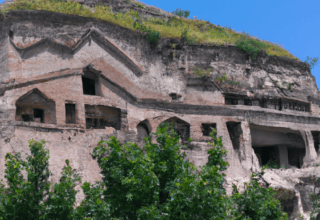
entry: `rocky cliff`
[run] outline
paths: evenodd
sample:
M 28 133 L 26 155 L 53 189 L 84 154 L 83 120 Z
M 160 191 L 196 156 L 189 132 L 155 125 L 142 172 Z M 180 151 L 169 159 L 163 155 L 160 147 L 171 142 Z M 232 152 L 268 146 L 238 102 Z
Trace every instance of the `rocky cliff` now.
M 189 44 L 182 39 L 161 38 L 157 44 L 151 43 L 147 40 L 145 35 L 105 21 L 77 16 L 43 11 L 23 11 L 15 10 L 0 16 L 0 164 L 0 177 L 4 176 L 4 155 L 8 152 L 22 152 L 25 157 L 29 138 L 38 140 L 45 139 L 50 150 L 50 166 L 54 174 L 52 181 L 58 180 L 65 159 L 69 159 L 71 164 L 81 174 L 84 181 L 94 181 L 100 178 L 99 169 L 91 154 L 94 147 L 98 141 L 114 135 L 122 141 L 141 141 L 145 136 L 152 135 L 161 122 L 171 122 L 185 144 L 190 136 L 194 141 L 185 147 L 188 159 L 197 166 L 205 164 L 207 160 L 207 141 L 211 140 L 207 133 L 213 127 L 217 129 L 217 135 L 222 136 L 224 146 L 228 151 L 226 158 L 230 165 L 226 173 L 226 188 L 230 194 L 234 182 L 241 188 L 244 182 L 250 181 L 251 173 L 261 170 L 261 166 L 273 163 L 282 168 L 267 171 L 263 178 L 268 186 L 292 191 L 295 195 L 288 200 L 281 201 L 293 220 L 298 212 L 308 217 L 312 208 L 308 196 L 314 186 L 311 178 L 320 177 L 320 139 L 319 94 L 317 86 L 308 66 L 303 62 L 287 58 L 268 55 L 264 52 L 260 52 L 255 60 L 233 45 L 215 46 Z M 107 4 L 115 10 L 143 9 L 125 1 L 85 2 L 88 6 L 100 3 Z M 152 12 L 146 7 L 144 16 L 171 16 L 161 11 Z

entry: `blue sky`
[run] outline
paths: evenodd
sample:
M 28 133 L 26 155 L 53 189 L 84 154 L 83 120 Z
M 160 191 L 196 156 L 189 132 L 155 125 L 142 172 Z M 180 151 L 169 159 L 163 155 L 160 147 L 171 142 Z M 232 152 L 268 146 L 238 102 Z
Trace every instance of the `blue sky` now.
M 195 0 L 142 0 L 143 3 L 155 6 L 167 11 L 173 11 L 178 8 L 191 11 L 190 17 L 196 16 L 200 19 L 209 21 L 214 24 L 222 26 L 229 26 L 233 29 L 240 32 L 244 31 L 261 39 L 280 44 L 294 55 L 305 62 L 307 56 L 312 57 L 320 57 L 320 0 Z M 315 68 L 311 70 L 317 81 L 318 88 L 320 88 L 320 62 Z
M 142 0 L 143 3 L 155 6 L 167 11 L 173 11 L 178 8 L 191 11 L 190 17 L 196 16 L 200 19 L 209 21 L 214 24 L 222 26 L 227 26 L 237 31 L 244 31 L 261 39 L 280 44 L 294 55 L 303 61 L 308 57 L 320 57 L 320 0 L 195 0 Z M 311 71 L 317 80 L 318 88 L 320 88 L 320 63 Z

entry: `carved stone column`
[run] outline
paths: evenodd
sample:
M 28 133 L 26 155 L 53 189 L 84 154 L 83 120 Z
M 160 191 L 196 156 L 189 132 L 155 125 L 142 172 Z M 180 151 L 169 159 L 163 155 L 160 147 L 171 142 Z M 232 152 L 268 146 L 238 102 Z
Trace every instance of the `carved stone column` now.
M 246 170 L 250 170 L 252 169 L 253 161 L 252 156 L 254 153 L 252 147 L 251 133 L 249 124 L 247 121 L 243 121 L 242 123 L 241 121 L 242 137 L 240 137 L 240 161 L 242 165 Z
M 303 163 L 304 161 L 303 167 L 309 166 L 308 165 L 308 164 L 317 158 L 317 153 L 314 146 L 314 140 L 312 134 L 310 130 L 300 130 L 300 132 L 303 138 L 305 143 L 306 153 L 305 157 Z
M 280 163 L 280 167 L 284 165 L 286 169 L 290 167 L 288 157 L 288 153 L 287 146 L 285 145 L 280 145 L 278 146 L 279 150 Z

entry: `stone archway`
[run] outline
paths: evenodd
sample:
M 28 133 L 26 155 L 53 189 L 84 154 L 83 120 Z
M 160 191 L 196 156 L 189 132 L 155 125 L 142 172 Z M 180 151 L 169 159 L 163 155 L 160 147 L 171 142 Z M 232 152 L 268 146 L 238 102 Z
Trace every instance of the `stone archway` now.
M 165 124 L 171 124 L 172 122 L 172 126 L 174 130 L 180 137 L 183 143 L 186 143 L 190 137 L 190 124 L 187 122 L 183 120 L 176 117 L 172 117 L 162 122 Z
M 150 136 L 151 132 L 152 132 L 152 128 L 150 123 L 149 120 L 146 119 L 146 120 L 140 122 L 137 126 L 137 142 L 143 142 L 146 137 Z

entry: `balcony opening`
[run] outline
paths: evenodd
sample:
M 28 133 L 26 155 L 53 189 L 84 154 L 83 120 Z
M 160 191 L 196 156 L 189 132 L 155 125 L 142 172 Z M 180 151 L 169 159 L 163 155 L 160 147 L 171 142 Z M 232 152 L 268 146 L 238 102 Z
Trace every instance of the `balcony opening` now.
M 112 127 L 116 129 L 116 130 L 120 130 L 121 128 L 121 110 L 117 108 L 105 106 L 87 105 L 85 105 L 86 123 L 87 130 L 88 129 L 103 129 L 106 127 Z

